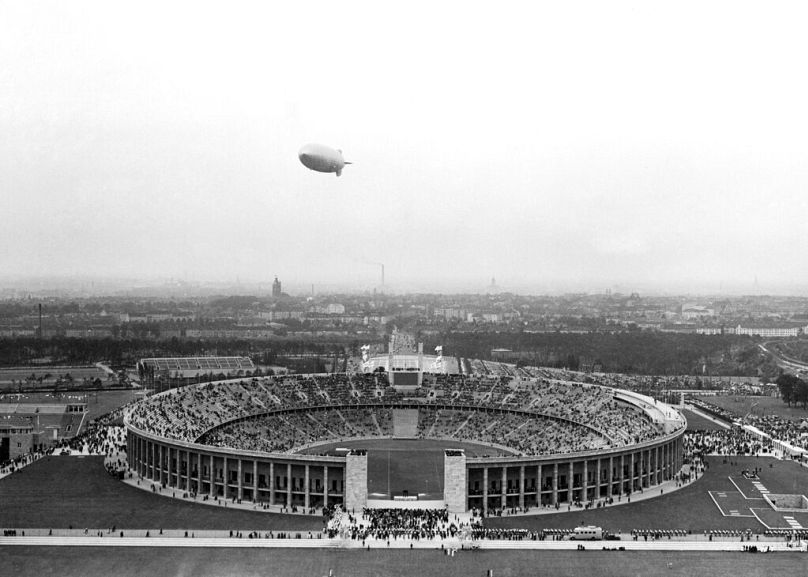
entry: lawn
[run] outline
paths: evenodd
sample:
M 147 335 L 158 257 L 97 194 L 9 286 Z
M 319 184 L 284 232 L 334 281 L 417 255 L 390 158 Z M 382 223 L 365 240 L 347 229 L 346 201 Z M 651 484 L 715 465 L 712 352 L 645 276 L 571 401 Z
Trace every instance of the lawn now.
M 754 416 L 775 415 L 792 420 L 801 419 L 808 419 L 808 410 L 793 405 L 789 407 L 778 397 L 733 395 L 731 396 L 713 396 L 697 397 L 701 400 L 723 408 L 732 412 L 741 417 L 751 412 Z
M 2 568 L 17 577 L 49 575 L 94 577 L 156 575 L 187 575 L 197 577 L 232 575 L 250 576 L 315 577 L 330 575 L 334 577 L 408 576 L 416 574 L 422 577 L 485 577 L 490 569 L 495 577 L 505 577 L 518 575 L 566 577 L 590 576 L 607 577 L 642 576 L 690 577 L 708 574 L 712 577 L 768 577 L 772 575 L 787 577 L 804 575 L 807 561 L 804 554 L 794 553 L 762 554 L 703 552 L 605 552 L 591 549 L 586 551 L 462 551 L 451 557 L 438 550 L 320 550 L 260 549 L 122 548 L 9 546 L 2 550 L 3 561 Z

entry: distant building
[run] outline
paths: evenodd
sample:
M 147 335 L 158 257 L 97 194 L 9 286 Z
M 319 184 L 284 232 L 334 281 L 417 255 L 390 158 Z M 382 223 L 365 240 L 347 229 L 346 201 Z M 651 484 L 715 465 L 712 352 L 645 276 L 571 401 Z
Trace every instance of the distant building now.
M 690 303 L 689 303 L 682 306 L 681 313 L 682 318 L 688 320 L 710 317 L 714 316 L 714 310 L 706 307 Z
M 272 285 L 272 296 L 275 298 L 279 298 L 282 294 L 282 290 L 281 283 L 276 276 Z
M 741 335 L 745 335 L 765 337 L 795 337 L 805 333 L 808 327 L 800 326 L 780 326 L 776 327 L 770 326 L 743 327 L 739 324 L 736 329 L 736 334 Z

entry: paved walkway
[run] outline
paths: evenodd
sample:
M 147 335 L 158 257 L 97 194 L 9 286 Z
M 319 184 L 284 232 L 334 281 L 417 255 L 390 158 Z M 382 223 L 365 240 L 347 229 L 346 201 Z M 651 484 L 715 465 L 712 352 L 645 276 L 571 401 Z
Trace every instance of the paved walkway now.
M 218 548 L 308 548 L 331 549 L 434 549 L 535 550 L 577 550 L 580 546 L 590 550 L 614 549 L 622 548 L 627 551 L 744 551 L 745 547 L 755 545 L 759 551 L 786 552 L 806 552 L 806 541 L 795 543 L 792 548 L 785 540 L 768 538 L 758 541 L 742 541 L 738 539 L 716 539 L 712 541 L 700 539 L 660 540 L 632 540 L 629 536 L 619 541 L 599 541 L 581 542 L 577 541 L 489 540 L 462 541 L 458 539 L 432 539 L 412 540 L 404 538 L 387 541 L 370 538 L 365 541 L 337 538 L 299 538 L 289 539 L 206 537 L 155 536 L 145 537 L 145 531 L 133 531 L 130 536 L 120 537 L 115 534 L 108 534 L 104 537 L 94 536 L 34 536 L 0 537 L 0 547 L 18 545 L 41 546 L 94 547 L 193 547 Z

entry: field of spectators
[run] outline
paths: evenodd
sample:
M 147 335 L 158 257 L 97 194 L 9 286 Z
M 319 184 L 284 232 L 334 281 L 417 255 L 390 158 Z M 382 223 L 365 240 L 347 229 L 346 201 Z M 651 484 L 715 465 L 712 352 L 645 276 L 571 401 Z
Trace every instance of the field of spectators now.
M 616 399 L 612 390 L 601 386 L 537 377 L 526 379 L 514 376 L 427 375 L 419 388 L 402 392 L 390 386 L 384 374 L 301 375 L 254 378 L 187 386 L 158 395 L 134 406 L 128 417 L 130 425 L 167 438 L 264 452 L 288 452 L 313 443 L 360 437 L 392 437 L 392 410 L 398 407 L 418 409 L 418 437 L 479 441 L 504 446 L 524 455 L 541 455 L 626 446 L 661 436 L 663 431 L 643 410 Z

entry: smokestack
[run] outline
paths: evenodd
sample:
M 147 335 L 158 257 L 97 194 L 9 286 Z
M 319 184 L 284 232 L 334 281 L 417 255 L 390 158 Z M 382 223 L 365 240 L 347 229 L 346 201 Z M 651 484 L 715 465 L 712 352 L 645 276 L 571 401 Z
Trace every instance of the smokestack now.
M 38 306 L 39 314 L 39 336 L 40 340 L 43 336 L 42 329 L 42 305 L 40 302 Z
M 383 289 L 384 287 L 385 282 L 384 273 L 384 264 L 381 264 L 381 285 Z

